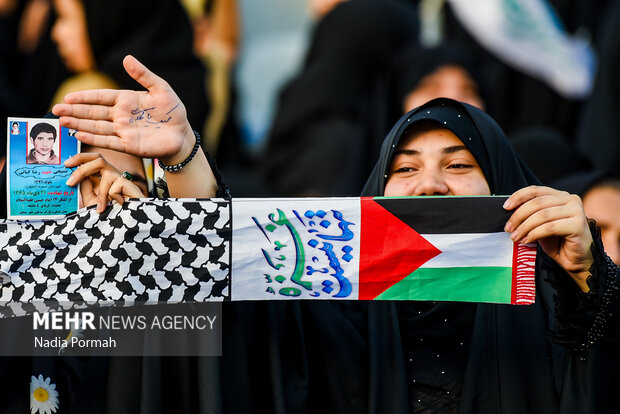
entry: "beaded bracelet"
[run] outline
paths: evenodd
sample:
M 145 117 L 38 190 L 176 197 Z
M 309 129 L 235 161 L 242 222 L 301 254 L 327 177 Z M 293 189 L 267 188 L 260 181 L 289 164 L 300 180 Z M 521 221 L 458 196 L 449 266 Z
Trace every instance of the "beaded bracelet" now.
M 612 317 L 615 310 L 613 306 L 617 301 L 620 294 L 620 284 L 618 278 L 618 267 L 605 253 L 606 267 L 606 277 L 603 294 L 602 293 L 600 309 L 595 317 L 592 325 L 587 333 L 586 341 L 579 346 L 578 350 L 581 354 L 581 359 L 585 361 L 585 350 L 591 347 L 605 337 L 605 333 L 608 323 L 608 319 Z
M 191 153 L 185 160 L 180 163 L 173 165 L 165 165 L 159 158 L 158 161 L 159 166 L 165 171 L 168 172 L 176 172 L 181 170 L 193 159 L 197 152 L 200 146 L 201 138 L 199 134 L 195 131 L 193 131 L 196 138 L 196 142 Z

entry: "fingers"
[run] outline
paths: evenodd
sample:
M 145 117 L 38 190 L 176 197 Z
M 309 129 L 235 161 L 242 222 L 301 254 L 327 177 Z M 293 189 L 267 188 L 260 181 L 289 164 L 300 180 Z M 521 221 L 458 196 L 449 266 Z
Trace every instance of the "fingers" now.
M 111 106 L 92 104 L 58 104 L 53 107 L 52 112 L 56 115 L 83 119 L 102 120 L 112 121 L 112 111 Z
M 568 236 L 581 233 L 585 218 L 579 197 L 560 191 L 545 187 L 532 186 L 517 191 L 507 199 L 504 207 L 508 209 L 516 209 L 506 224 L 505 230 L 512 233 L 511 238 L 515 241 L 519 241 L 523 243 L 530 243 L 551 236 Z
M 120 174 L 119 176 L 115 176 L 108 174 L 104 175 L 99 184 L 99 190 L 97 198 L 97 212 L 102 213 L 106 208 L 108 200 L 109 192 L 110 188 L 116 180 L 120 179 Z M 116 199 L 117 203 L 120 200 L 110 195 L 110 198 Z M 122 204 L 123 199 L 119 204 Z
M 97 203 L 97 196 L 94 189 L 93 183 L 89 179 L 82 181 L 80 188 L 83 206 L 89 206 L 93 205 Z
M 567 198 L 557 195 L 541 195 L 537 197 L 531 198 L 527 195 L 520 194 L 518 198 L 519 202 L 515 211 L 507 223 L 506 222 L 505 230 L 511 232 L 515 230 L 521 223 L 534 214 L 539 211 L 548 209 L 558 205 L 562 206 L 568 202 Z M 549 212 L 544 212 L 542 216 L 549 214 Z M 507 201 L 510 201 L 510 197 Z
M 65 161 L 64 164 L 67 167 L 73 167 L 81 165 L 94 160 L 102 156 L 97 153 L 78 153 Z
M 509 222 L 514 222 L 515 228 L 510 238 L 514 241 L 527 244 L 551 236 L 568 236 L 577 233 L 581 228 L 581 222 L 577 219 L 578 215 L 576 209 L 563 203 L 562 205 L 549 207 L 536 211 L 529 215 L 525 215 L 520 217 L 514 217 L 519 211 L 515 212 Z
M 121 177 L 112 184 L 109 190 L 109 197 L 115 200 L 122 205 L 124 202 L 125 198 L 139 198 L 143 197 L 141 190 L 134 184 L 130 181 Z
M 129 75 L 149 91 L 154 88 L 160 86 L 168 86 L 167 82 L 152 72 L 144 65 L 131 55 L 127 55 L 123 61 L 123 66 Z
M 92 104 L 110 106 L 114 105 L 122 91 L 113 89 L 97 89 L 93 90 L 88 90 L 69 93 L 64 98 L 65 104 L 59 104 L 55 105 L 52 111 L 55 115 L 61 115 L 56 113 L 56 110 L 60 110 L 72 105 L 73 104 Z
M 511 210 L 530 200 L 540 196 L 547 195 L 557 195 L 561 194 L 568 195 L 568 193 L 553 189 L 548 187 L 538 186 L 530 186 L 521 189 L 513 193 L 505 202 L 503 207 L 507 210 Z
M 96 133 L 92 133 L 83 131 L 79 131 L 74 135 L 79 141 L 85 144 L 92 146 L 100 147 L 122 152 L 129 152 L 129 148 L 128 150 L 117 135 L 103 135 Z
M 97 186 L 98 192 L 95 193 L 93 185 L 90 180 L 86 180 L 82 183 L 89 183 L 83 191 L 84 205 L 92 205 L 97 204 L 96 209 L 97 213 L 103 213 L 107 207 L 109 200 L 113 200 L 123 206 L 126 198 L 141 198 L 143 195 L 140 189 L 130 181 L 120 176 L 107 175 L 100 180 Z
M 85 179 L 86 177 L 95 176 L 103 176 L 112 174 L 114 176 L 120 176 L 120 172 L 113 166 L 106 161 L 100 154 L 94 153 L 80 153 L 65 162 L 65 166 L 71 166 L 67 164 L 80 165 L 71 175 L 67 181 L 67 185 L 73 186 Z
M 82 182 L 86 187 L 82 192 L 85 205 L 97 204 L 97 212 L 101 213 L 105 210 L 107 203 L 109 189 L 115 180 L 120 177 L 120 172 L 103 158 L 100 154 L 92 153 L 82 153 L 75 156 L 65 162 L 66 166 L 77 165 L 81 166 L 74 171 L 66 183 L 72 186 Z
M 104 120 L 96 120 L 75 118 L 75 117 L 62 116 L 60 119 L 61 126 L 77 130 L 76 137 L 78 137 L 80 133 L 89 133 L 99 135 L 116 135 L 116 130 L 112 122 Z

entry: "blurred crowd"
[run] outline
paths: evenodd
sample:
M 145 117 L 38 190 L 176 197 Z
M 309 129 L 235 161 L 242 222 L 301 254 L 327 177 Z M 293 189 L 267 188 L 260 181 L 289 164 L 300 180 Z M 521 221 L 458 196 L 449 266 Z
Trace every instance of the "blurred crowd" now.
M 615 174 L 620 158 L 619 38 L 620 4 L 608 0 L 591 4 L 584 0 L 531 1 L 502 11 L 494 1 L 393 0 L 385 1 L 300 0 L 294 3 L 270 0 L 262 6 L 241 0 L 155 0 L 146 5 L 137 1 L 53 0 L 0 0 L 0 117 L 6 124 L 6 116 L 41 117 L 70 91 L 103 88 L 136 89 L 140 86 L 123 71 L 122 58 L 131 53 L 170 84 L 187 107 L 190 124 L 203 135 L 203 149 L 215 157 L 234 196 L 358 196 L 376 158 L 383 139 L 401 115 L 432 98 L 445 96 L 485 109 L 499 123 L 520 155 L 545 185 L 564 185 L 573 173 Z M 290 25 L 298 26 L 304 41 L 296 40 Z M 471 13 L 478 7 L 487 13 Z
M 487 0 L 153 0 L 0 0 L 0 117 L 7 132 L 6 117 L 42 117 L 69 92 L 100 88 L 144 90 L 123 68 L 123 58 L 130 53 L 171 86 L 185 106 L 190 126 L 202 136 L 202 149 L 209 154 L 205 169 L 205 182 L 214 182 L 222 189 L 220 171 L 233 197 L 302 197 L 359 196 L 379 155 L 384 138 L 407 112 L 435 98 L 446 97 L 472 105 L 489 114 L 503 129 L 513 147 L 542 184 L 581 195 L 586 215 L 597 220 L 607 254 L 618 265 L 620 259 L 620 3 L 612 0 L 532 0 L 513 3 Z M 187 401 L 179 412 L 192 412 L 191 401 L 208 402 L 208 408 L 217 411 L 223 399 L 238 402 L 235 389 L 221 389 L 214 379 L 225 362 L 189 358 L 161 360 L 114 359 L 100 362 L 103 376 L 89 376 L 87 386 L 100 387 L 108 375 L 110 390 L 127 390 L 143 399 L 149 389 L 168 387 L 175 392 L 155 397 L 167 401 Z M 239 303 L 228 313 L 239 320 L 224 338 L 226 348 L 252 347 L 252 353 L 228 354 L 240 367 L 257 363 L 250 356 L 294 352 L 284 346 L 273 348 L 272 339 L 287 336 L 285 331 L 264 331 L 269 344 L 243 344 L 245 335 L 261 336 L 261 319 L 278 320 L 276 325 L 296 329 L 295 315 L 278 312 L 279 304 L 254 308 L 253 304 Z M 137 156 L 84 145 L 83 151 L 101 153 L 118 171 L 128 171 L 141 183 L 138 196 L 155 194 L 151 168 Z M 266 383 L 238 376 L 229 381 L 248 390 L 247 407 L 270 391 Z M 0 133 L 0 181 L 5 178 L 6 135 Z M 273 382 L 290 367 L 273 365 L 264 370 Z M 276 22 L 277 27 L 263 27 L 262 40 L 251 39 L 259 22 Z M 153 386 L 132 384 L 126 373 L 131 371 Z M 113 391 L 109 391 L 109 412 L 116 412 Z M 150 405 L 138 400 L 120 403 L 129 407 Z M 184 396 L 198 382 L 200 395 Z M 81 155 L 81 161 L 96 162 L 98 155 Z M 106 163 L 101 169 L 101 181 L 105 180 Z M 286 411 L 274 403 L 273 411 Z M 69 363 L 50 359 L 49 364 Z M 334 317 L 326 308 L 325 319 Z

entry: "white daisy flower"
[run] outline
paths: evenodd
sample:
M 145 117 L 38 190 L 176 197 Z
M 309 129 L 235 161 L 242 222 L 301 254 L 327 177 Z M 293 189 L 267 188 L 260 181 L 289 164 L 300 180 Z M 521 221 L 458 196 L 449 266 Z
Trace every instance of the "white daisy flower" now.
M 50 383 L 50 378 L 44 378 L 41 374 L 37 378 L 33 376 L 31 378 L 30 391 L 30 404 L 31 414 L 52 414 L 56 412 L 59 404 L 58 393 L 55 389 L 57 385 Z

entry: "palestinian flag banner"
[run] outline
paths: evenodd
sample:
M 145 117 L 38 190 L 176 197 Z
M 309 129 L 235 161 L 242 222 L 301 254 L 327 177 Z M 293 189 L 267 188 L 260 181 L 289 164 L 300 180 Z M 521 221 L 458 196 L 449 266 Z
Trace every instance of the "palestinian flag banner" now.
M 503 228 L 511 213 L 501 207 L 507 197 L 428 197 L 378 198 L 278 199 L 233 200 L 232 300 L 255 300 L 297 298 L 304 299 L 423 300 L 531 304 L 535 295 L 534 277 L 535 246 L 515 245 Z
M 531 304 L 535 295 L 534 272 L 536 246 L 515 245 L 502 229 L 510 214 L 501 207 L 506 197 L 460 197 L 378 198 L 218 199 L 129 200 L 122 207 L 115 204 L 99 216 L 92 207 L 54 219 L 0 220 L 0 315 L 23 315 L 37 311 L 91 305 L 99 306 L 216 301 L 310 299 L 353 300 L 423 300 Z

